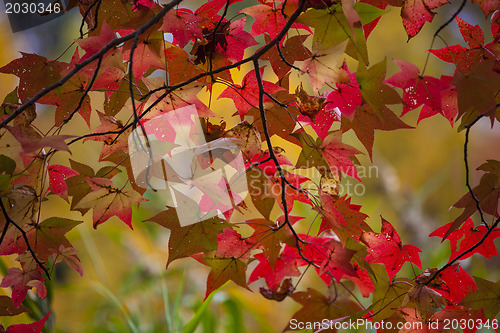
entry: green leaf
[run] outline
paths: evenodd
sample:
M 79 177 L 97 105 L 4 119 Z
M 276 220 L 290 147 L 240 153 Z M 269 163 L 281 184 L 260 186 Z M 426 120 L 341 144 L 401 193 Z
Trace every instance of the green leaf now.
M 384 14 L 389 12 L 391 10 L 385 10 L 381 9 L 369 4 L 361 2 L 356 2 L 354 6 L 354 8 L 359 15 L 361 22 L 362 26 L 369 23 L 378 18 Z
M 168 244 L 169 254 L 167 264 L 167 268 L 174 260 L 209 250 L 213 250 L 217 249 L 217 235 L 225 228 L 230 227 L 229 223 L 217 217 L 209 219 L 193 224 L 185 226 L 180 226 L 175 208 L 170 208 L 163 211 L 151 218 L 145 221 L 151 221 L 171 230 Z
M 1 156 L 0 154 L 0 174 L 6 173 L 7 174 L 12 176 L 15 170 L 16 166 L 16 162 L 7 156 L 2 154 Z
M 315 141 L 311 136 L 304 132 L 305 133 L 295 133 L 291 135 L 298 139 L 302 147 L 302 150 L 295 166 L 297 168 L 308 168 L 315 167 L 322 175 L 331 171 L 328 164 L 324 158 L 322 152 L 322 140 L 318 137 Z
M 326 49 L 330 47 L 341 43 L 350 37 L 350 28 L 339 3 L 327 9 L 311 9 L 301 15 L 297 21 L 314 28 L 313 45 L 321 46 L 321 49 Z
M 375 272 L 376 280 L 374 281 L 375 289 L 373 296 L 373 301 L 374 305 L 373 310 L 374 315 L 373 320 L 374 322 L 389 318 L 394 313 L 394 309 L 400 307 L 409 291 L 414 284 L 412 280 L 405 278 L 397 278 L 393 281 L 389 281 L 387 273 L 383 265 L 378 264 L 376 265 L 372 265 L 373 271 Z
M 473 291 L 467 295 L 465 297 L 462 301 L 461 304 L 465 305 L 474 309 L 482 309 L 487 319 L 493 319 L 500 311 L 500 279 L 495 283 L 478 277 L 474 277 L 478 290 Z
M 383 82 L 384 82 L 386 74 L 386 59 L 374 65 L 367 70 L 366 66 L 360 61 L 357 71 L 356 76 L 363 99 L 374 108 L 373 109 L 382 120 L 382 122 L 385 122 L 385 115 L 388 113 L 384 111 L 385 104 L 398 104 L 402 102 L 401 98 L 395 90 Z

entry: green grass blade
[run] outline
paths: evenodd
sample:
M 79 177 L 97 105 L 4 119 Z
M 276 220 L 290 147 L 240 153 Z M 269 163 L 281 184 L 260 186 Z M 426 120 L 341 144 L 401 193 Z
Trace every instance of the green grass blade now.
M 212 292 L 197 310 L 194 316 L 184 327 L 182 331 L 182 333 L 194 333 L 199 324 L 200 324 L 201 320 L 209 306 L 215 294 L 216 294 L 222 289 L 230 282 L 228 281 L 222 286 L 216 290 Z
M 183 270 L 182 273 L 177 291 L 173 309 L 174 312 L 173 317 L 173 325 L 174 329 L 173 332 L 179 332 L 182 325 L 180 324 L 182 324 L 180 320 L 179 315 L 180 304 L 183 297 L 182 292 L 185 279 L 185 270 Z
M 164 310 L 165 320 L 169 329 L 169 332 L 174 332 L 174 325 L 170 311 L 170 301 L 169 301 L 167 284 L 164 277 L 161 281 L 162 283 L 162 293 L 164 305 Z
M 109 298 L 122 313 L 124 316 L 129 326 L 133 333 L 139 333 L 138 329 L 125 309 L 117 297 L 105 286 L 101 283 L 97 281 L 95 281 L 94 285 L 94 289 L 103 296 Z
M 229 318 L 228 324 L 226 326 L 226 332 L 235 332 L 244 333 L 246 332 L 245 327 L 243 320 L 243 313 L 239 304 L 230 298 L 223 302 L 223 304 L 228 314 Z

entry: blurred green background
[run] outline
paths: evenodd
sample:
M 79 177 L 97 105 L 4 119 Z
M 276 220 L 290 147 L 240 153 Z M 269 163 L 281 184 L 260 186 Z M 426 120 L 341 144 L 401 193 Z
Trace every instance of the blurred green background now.
M 165 271 L 169 231 L 154 224 L 139 222 L 158 213 L 161 208 L 147 203 L 134 211 L 133 232 L 117 219 L 113 218 L 94 231 L 90 213 L 81 218 L 80 213 L 70 212 L 62 199 L 52 195 L 41 217 L 62 216 L 86 221 L 68 234 L 69 239 L 78 252 L 84 271 L 83 278 L 62 264 L 56 268 L 52 297 L 37 306 L 47 309 L 48 305 L 55 315 L 51 324 L 55 332 L 71 333 L 76 332 L 181 332 L 187 323 L 198 324 L 197 332 L 279 332 L 286 326 L 292 315 L 301 306 L 288 299 L 280 303 L 266 300 L 257 292 L 262 280 L 250 285 L 254 293 L 242 289 L 231 283 L 217 293 L 206 307 L 202 307 L 208 268 L 191 259 L 176 261 Z M 420 123 L 416 129 L 387 132 L 377 132 L 373 152 L 373 163 L 377 168 L 377 173 L 363 179 L 365 194 L 353 197 L 353 203 L 363 205 L 362 211 L 370 216 L 368 223 L 376 230 L 380 229 L 380 215 L 395 225 L 404 242 L 415 244 L 424 251 L 421 255 L 423 267 L 439 267 L 446 263 L 449 255 L 449 243 L 440 244 L 440 239 L 427 237 L 433 230 L 453 220 L 460 212 L 456 209 L 449 209 L 465 192 L 463 153 L 464 132 L 457 133 L 443 117 L 435 116 Z M 410 61 L 423 68 L 434 32 L 457 6 L 456 1 L 440 8 L 434 22 L 425 25 L 421 33 L 407 43 L 398 9 L 392 8 L 391 12 L 383 17 L 367 42 L 371 64 L 376 64 L 384 58 Z M 4 13 L 0 14 L 0 67 L 19 56 L 17 51 L 34 52 L 52 59 L 58 57 L 77 36 L 80 20 L 78 12 L 74 10 L 57 20 L 24 32 L 11 33 Z M 482 175 L 474 169 L 488 159 L 500 159 L 500 136 L 499 125 L 492 129 L 488 120 L 482 120 L 472 129 L 470 148 L 471 183 L 476 185 Z M 477 255 L 461 263 L 470 274 L 494 281 L 500 279 L 500 261 L 498 257 L 488 261 Z M 468 5 L 460 17 L 472 24 L 481 24 L 489 42 L 491 36 L 483 15 L 477 6 Z M 73 148 L 72 160 L 88 162 L 88 152 L 95 154 L 101 148 L 99 143 L 88 142 Z M 453 67 L 430 56 L 425 75 L 453 74 Z M 449 45 L 464 44 L 454 22 L 443 31 L 442 35 Z M 0 74 L 0 101 L 16 86 L 16 77 Z M 39 108 L 39 126 L 47 126 L 54 116 L 50 111 Z M 10 318 L 0 318 L 5 326 L 15 323 L 31 321 L 26 314 Z M 307 273 L 308 285 L 321 290 L 325 289 L 317 277 Z M 414 110 L 402 118 L 407 123 L 415 127 L 419 110 Z M 365 152 L 351 131 L 345 137 L 347 142 Z M 232 107 L 230 102 L 219 100 L 212 103 L 214 109 Z M 399 70 L 394 63 L 388 60 L 388 77 Z M 371 162 L 366 155 L 360 158 L 362 165 L 368 166 Z M 411 276 L 410 267 L 406 264 L 401 275 Z M 79 119 L 75 119 L 74 130 L 85 124 Z M 434 48 L 445 47 L 437 38 Z M 306 207 L 295 207 L 307 214 Z M 100 110 L 96 102 L 92 108 Z M 62 59 L 68 61 L 67 54 Z

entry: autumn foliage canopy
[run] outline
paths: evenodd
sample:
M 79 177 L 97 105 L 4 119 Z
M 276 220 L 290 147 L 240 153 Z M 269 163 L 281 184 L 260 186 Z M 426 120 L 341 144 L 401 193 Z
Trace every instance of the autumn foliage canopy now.
M 136 175 L 130 138 L 153 128 L 147 123 L 170 113 L 196 108 L 198 119 L 180 116 L 154 133 L 165 149 L 175 149 L 177 130 L 199 122 L 206 143 L 220 148 L 229 142 L 239 148 L 244 158 L 240 165 L 235 158 L 230 166 L 243 172 L 248 182 L 248 195 L 231 207 L 220 203 L 218 213 L 193 224 L 180 223 L 181 209 L 195 217 L 210 210 L 221 194 L 233 191 L 226 181 L 209 188 L 197 183 L 203 193 L 198 199 L 180 193 L 144 222 L 158 224 L 169 230 L 167 269 L 172 262 L 192 258 L 207 267 L 206 297 L 229 280 L 276 303 L 290 297 L 303 307 L 292 316 L 299 321 L 345 320 L 363 318 L 371 322 L 424 322 L 421 332 L 441 332 L 446 328 L 429 326 L 444 319 L 474 320 L 477 325 L 464 330 L 472 333 L 481 325 L 497 329 L 495 318 L 500 310 L 500 282 L 470 276 L 461 263 L 470 256 L 496 257 L 495 239 L 499 237 L 500 161 L 489 159 L 478 168 L 484 173 L 478 185 L 470 184 L 467 151 L 469 133 L 481 118 L 489 118 L 493 127 L 500 121 L 500 0 L 472 0 L 484 13 L 492 34 L 460 17 L 466 1 L 428 0 L 362 0 L 358 1 L 302 0 L 210 0 L 196 8 L 183 6 L 182 0 L 160 4 L 149 0 L 127 1 L 99 0 L 70 2 L 68 10 L 77 6 L 82 16 L 82 28 L 66 62 L 27 53 L 7 64 L 1 64 L 0 73 L 18 76 L 19 84 L 0 105 L 0 256 L 17 255 L 17 264 L 9 268 L 0 285 L 11 290 L 10 296 L 0 296 L 0 316 L 16 315 L 26 310 L 22 305 L 30 289 L 43 299 L 47 294 L 45 283 L 51 278 L 52 266 L 64 262 L 82 276 L 82 267 L 76 250 L 64 235 L 83 222 L 56 215 L 42 221 L 39 214 L 56 195 L 81 215 L 90 214 L 95 229 L 112 218 L 122 220 L 124 228 L 134 228 L 133 207 L 148 202 L 145 196 L 164 191 L 151 182 L 163 169 L 148 163 L 141 181 Z M 394 225 L 382 217 L 379 223 L 367 223 L 367 214 L 338 188 L 343 180 L 360 181 L 358 157 L 365 153 L 371 158 L 375 132 L 413 128 L 403 120 L 409 112 L 419 112 L 418 120 L 443 117 L 466 136 L 463 159 L 467 178 L 463 195 L 453 206 L 462 213 L 453 221 L 446 221 L 429 236 L 442 238 L 442 246 L 451 246 L 448 264 L 431 268 L 419 257 L 424 249 L 403 242 Z M 434 40 L 442 30 L 457 24 L 463 39 L 440 48 L 430 48 L 428 55 L 455 66 L 453 75 L 430 76 L 418 65 L 399 59 L 370 63 L 367 41 L 383 15 L 392 10 L 401 11 L 402 27 L 411 40 L 436 14 L 436 7 L 451 6 L 454 14 L 435 33 Z M 97 141 L 102 149 L 85 161 L 72 158 L 71 150 Z M 298 159 L 292 162 L 287 151 L 274 143 L 275 135 L 300 147 Z M 5 332 L 41 331 L 48 315 L 28 326 L 12 325 Z M 206 167 L 229 157 L 220 151 L 208 157 L 200 154 L 198 163 Z M 315 271 L 326 286 L 312 286 L 300 278 L 306 270 Z M 211 108 L 211 100 L 228 99 L 235 105 L 230 111 Z M 361 144 L 357 149 L 343 139 L 344 133 L 352 130 Z M 154 161 L 153 142 L 144 141 L 145 160 Z M 80 134 L 68 128 L 80 117 L 87 126 Z M 39 117 L 53 117 L 50 128 L 37 127 Z M 385 70 L 392 60 L 400 70 L 388 78 Z

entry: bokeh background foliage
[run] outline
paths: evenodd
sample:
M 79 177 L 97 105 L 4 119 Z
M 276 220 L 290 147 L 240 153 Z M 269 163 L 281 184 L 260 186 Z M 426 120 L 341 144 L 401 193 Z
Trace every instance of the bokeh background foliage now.
M 77 250 L 85 273 L 83 278 L 64 265 L 58 265 L 46 301 L 26 301 L 34 310 L 32 317 L 38 320 L 42 314 L 37 309 L 51 309 L 56 319 L 49 324 L 57 332 L 139 332 L 143 333 L 166 332 L 188 332 L 192 329 L 198 332 L 278 332 L 286 326 L 290 317 L 300 306 L 288 299 L 280 303 L 267 301 L 258 293 L 259 281 L 251 285 L 252 293 L 229 283 L 202 304 L 208 269 L 191 259 L 176 261 L 165 270 L 169 232 L 153 223 L 140 222 L 156 214 L 161 198 L 154 198 L 134 211 L 134 232 L 125 227 L 115 218 L 100 226 L 97 231 L 91 228 L 91 214 L 81 217 L 78 213 L 70 212 L 61 197 L 52 196 L 42 218 L 53 216 L 62 216 L 86 221 L 66 235 Z M 449 253 L 449 244 L 441 245 L 439 238 L 428 238 L 430 231 L 453 220 L 460 211 L 449 207 L 466 191 L 464 182 L 463 146 L 464 134 L 453 129 L 444 118 L 422 121 L 416 129 L 377 133 L 373 151 L 373 162 L 378 172 L 362 179 L 365 191 L 363 195 L 353 196 L 353 203 L 363 205 L 362 211 L 372 217 L 367 221 L 375 230 L 379 230 L 380 214 L 392 222 L 400 233 L 404 243 L 412 243 L 422 248 L 435 248 L 435 251 L 424 251 L 422 259 L 424 266 L 439 267 L 446 263 Z M 0 19 L 0 67 L 18 56 L 16 50 L 37 53 L 51 59 L 59 56 L 77 35 L 80 23 L 78 13 L 71 12 L 57 20 L 32 29 L 14 34 L 10 32 L 7 20 L 3 10 Z M 372 65 L 384 59 L 398 58 L 423 66 L 433 33 L 451 13 L 451 6 L 442 6 L 434 22 L 425 25 L 421 33 L 407 43 L 398 10 L 394 9 L 384 17 L 367 42 Z M 488 159 L 500 159 L 498 147 L 500 136 L 498 126 L 491 131 L 489 120 L 483 119 L 471 132 L 470 160 L 472 184 L 477 184 L 482 174 L 474 169 Z M 500 263 L 498 257 L 488 263 L 479 256 L 474 256 L 463 263 L 470 275 L 482 277 L 495 281 L 500 278 Z M 468 4 L 460 16 L 472 24 L 478 24 L 484 20 L 479 7 Z M 451 76 L 453 68 L 431 56 L 425 73 L 431 75 L 448 70 Z M 18 84 L 14 77 L 0 74 L 0 101 Z M 99 143 L 88 143 L 72 149 L 72 159 L 83 160 L 88 152 L 99 149 Z M 456 25 L 452 24 L 443 31 L 444 39 L 451 45 L 462 42 Z M 213 98 L 210 107 L 216 111 L 233 108 L 231 101 Z M 29 321 L 27 313 L 11 318 L 2 317 L 4 326 Z M 402 119 L 415 127 L 418 112 L 414 111 Z M 365 151 L 353 134 L 349 133 L 347 143 Z M 388 62 L 388 77 L 398 71 L 394 63 Z M 368 156 L 360 157 L 361 164 L 367 166 L 371 163 Z M 307 215 L 307 207 L 299 204 L 294 208 Z M 42 111 L 51 120 L 53 110 L 47 108 Z M 5 262 L 0 262 L 0 274 L 5 275 Z M 75 118 L 74 131 L 78 134 L 80 125 Z M 102 102 L 97 94 L 91 98 L 98 104 Z M 306 273 L 305 279 L 319 279 Z M 490 29 L 482 27 L 488 35 Z M 207 101 L 209 96 L 199 96 Z M 247 27 L 252 23 L 249 17 Z

